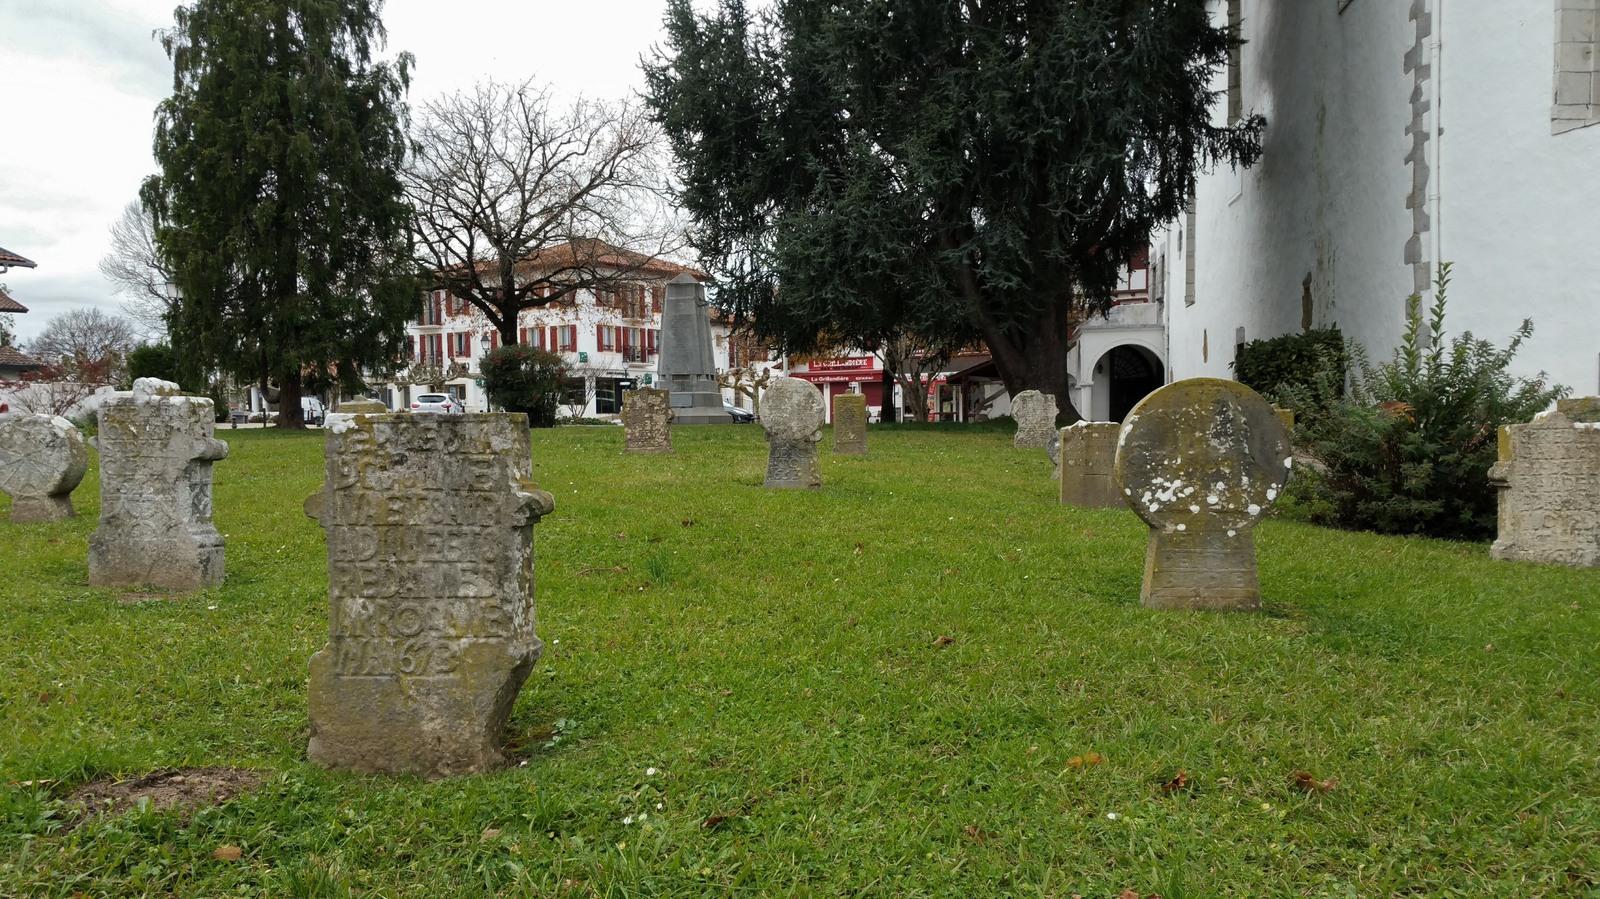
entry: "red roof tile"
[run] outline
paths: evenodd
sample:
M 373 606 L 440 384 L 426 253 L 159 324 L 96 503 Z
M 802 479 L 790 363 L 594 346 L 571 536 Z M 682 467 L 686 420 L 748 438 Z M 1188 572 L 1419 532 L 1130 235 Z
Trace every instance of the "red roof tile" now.
M 19 369 L 28 369 L 43 368 L 44 364 L 10 346 L 0 346 L 0 368 Z
M 11 266 L 32 268 L 36 267 L 36 263 L 26 258 L 0 247 L 0 268 Z
M 26 313 L 28 309 L 0 290 L 0 313 L 11 312 Z

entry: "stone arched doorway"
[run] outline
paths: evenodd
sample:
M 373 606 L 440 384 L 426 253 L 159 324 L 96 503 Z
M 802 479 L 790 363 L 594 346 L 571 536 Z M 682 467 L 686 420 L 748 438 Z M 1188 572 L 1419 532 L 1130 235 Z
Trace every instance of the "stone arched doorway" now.
M 1143 347 L 1127 344 L 1111 348 L 1096 366 L 1096 380 L 1108 384 L 1109 405 L 1107 420 L 1121 422 L 1139 401 L 1165 383 L 1164 367 L 1158 357 Z

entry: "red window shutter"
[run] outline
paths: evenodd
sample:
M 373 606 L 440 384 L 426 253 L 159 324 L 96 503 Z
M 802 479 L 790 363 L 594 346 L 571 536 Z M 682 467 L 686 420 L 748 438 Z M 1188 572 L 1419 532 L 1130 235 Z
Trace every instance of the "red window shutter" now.
M 652 285 L 650 290 L 651 294 L 652 313 L 661 313 L 664 292 L 664 288 L 660 285 Z

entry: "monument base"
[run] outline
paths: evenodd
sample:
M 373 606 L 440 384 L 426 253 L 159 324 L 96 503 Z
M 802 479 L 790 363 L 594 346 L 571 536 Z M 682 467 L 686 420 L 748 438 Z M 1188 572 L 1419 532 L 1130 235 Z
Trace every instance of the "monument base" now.
M 1261 599 L 1251 530 L 1239 530 L 1231 537 L 1225 532 L 1193 532 L 1167 531 L 1151 528 L 1141 595 L 1141 603 L 1148 608 L 1167 610 L 1253 611 L 1260 609 Z
M 10 518 L 10 522 L 19 524 L 42 523 L 68 519 L 75 516 L 75 511 L 69 494 L 40 497 L 14 497 Z
M 174 590 L 191 591 L 219 585 L 224 582 L 224 547 L 220 537 L 214 542 L 199 542 L 180 538 L 161 540 L 137 540 L 97 537 L 91 537 L 88 561 L 89 584 L 98 587 L 147 586 Z

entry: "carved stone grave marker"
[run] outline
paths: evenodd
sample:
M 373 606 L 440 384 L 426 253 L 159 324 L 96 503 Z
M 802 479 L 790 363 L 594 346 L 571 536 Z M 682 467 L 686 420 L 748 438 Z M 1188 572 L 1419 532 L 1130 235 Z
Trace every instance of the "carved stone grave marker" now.
M 631 453 L 659 454 L 672 453 L 670 424 L 674 414 L 670 404 L 670 393 L 666 390 L 650 388 L 639 388 L 625 392 L 621 417 L 624 426 L 625 450 Z
M 176 384 L 155 379 L 138 379 L 131 392 L 116 392 L 98 409 L 98 447 L 101 466 L 101 511 L 97 529 L 89 540 L 88 581 L 95 586 L 145 585 L 191 591 L 224 582 L 224 542 L 213 523 L 212 464 L 228 456 L 228 444 L 214 438 L 214 404 L 210 398 L 181 395 Z
M 1252 610 L 1261 606 L 1252 529 L 1280 494 L 1290 474 L 1292 457 L 1288 433 L 1270 405 L 1250 388 L 1229 380 L 1201 378 L 1174 382 L 1150 394 L 1131 411 L 1120 434 L 1116 463 L 1117 479 L 1125 500 L 1150 527 L 1141 599 L 1147 607 L 1165 609 Z
M 867 411 L 866 396 L 859 394 L 850 393 L 833 396 L 833 453 L 838 454 L 853 454 L 864 455 L 868 453 L 867 440 Z
M 502 733 L 520 689 L 544 648 L 535 633 L 533 527 L 554 506 L 551 495 L 532 486 L 528 422 L 523 414 L 477 413 L 461 415 L 365 415 L 338 422 L 326 430 L 324 488 L 306 500 L 306 512 L 326 530 L 329 565 L 329 641 L 311 660 L 308 697 L 310 725 L 309 759 L 323 767 L 376 773 L 440 776 L 482 771 L 502 765 Z
M 1579 567 L 1600 567 L 1600 397 L 1559 400 L 1556 410 L 1536 418 L 1532 423 L 1503 426 L 1500 430 L 1499 459 L 1487 474 L 1498 490 L 1498 536 L 1489 553 L 1494 559 L 1528 561 Z
M 1011 413 L 1017 425 L 1014 446 L 1018 448 L 1045 448 L 1051 435 L 1057 431 L 1055 424 L 1058 410 L 1054 395 L 1041 393 L 1035 390 L 1027 390 L 1016 395 L 1011 402 Z
M 1081 421 L 1059 431 L 1057 440 L 1059 456 L 1060 503 L 1100 508 L 1122 508 L 1126 503 L 1116 483 L 1115 465 L 1120 424 L 1115 422 L 1093 422 Z
M 762 420 L 769 445 L 769 459 L 765 482 L 766 487 L 792 489 L 817 489 L 821 487 L 818 447 L 824 410 L 820 392 L 815 386 L 803 380 L 783 376 L 774 380 L 767 388 L 762 399 Z
M 0 489 L 13 498 L 9 521 L 16 523 L 38 523 L 70 518 L 75 514 L 70 495 L 85 475 L 88 461 L 87 446 L 80 432 L 66 418 L 34 413 L 13 412 L 0 415 Z

